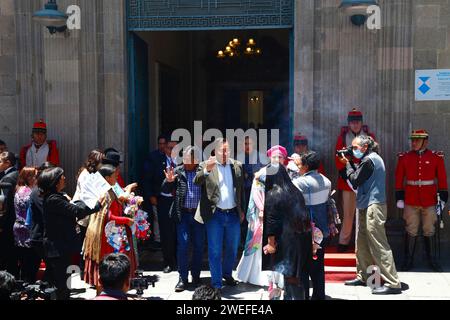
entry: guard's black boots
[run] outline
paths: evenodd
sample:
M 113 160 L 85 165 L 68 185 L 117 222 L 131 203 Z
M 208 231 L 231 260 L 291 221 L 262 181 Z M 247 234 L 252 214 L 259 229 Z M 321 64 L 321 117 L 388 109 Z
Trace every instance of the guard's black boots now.
M 437 260 L 436 253 L 436 243 L 434 237 L 424 237 L 425 252 L 426 254 L 429 266 L 433 271 L 438 272 L 442 272 L 442 269 Z
M 408 271 L 412 269 L 415 249 L 417 237 L 413 237 L 406 233 L 405 238 L 405 252 L 404 261 L 401 270 L 404 271 Z

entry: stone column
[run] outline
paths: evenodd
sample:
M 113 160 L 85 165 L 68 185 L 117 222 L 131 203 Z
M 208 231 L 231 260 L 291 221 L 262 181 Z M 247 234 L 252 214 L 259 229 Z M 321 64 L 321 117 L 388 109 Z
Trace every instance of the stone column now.
M 16 72 L 16 48 L 15 25 L 15 15 L 14 0 L 2 0 L 0 3 L 0 111 L 0 138 L 6 142 L 10 151 L 18 152 L 17 147 L 18 143 L 17 139 L 18 127 L 17 115 L 18 115 L 16 103 L 17 98 L 16 94 L 18 89 L 15 76 Z
M 300 131 L 310 137 L 312 137 L 313 129 L 313 113 L 314 91 L 313 89 L 314 79 L 314 0 L 305 0 L 303 1 L 295 1 L 295 8 L 294 13 L 295 17 L 294 28 L 294 87 L 293 85 L 294 93 L 294 115 L 293 127 L 294 133 Z

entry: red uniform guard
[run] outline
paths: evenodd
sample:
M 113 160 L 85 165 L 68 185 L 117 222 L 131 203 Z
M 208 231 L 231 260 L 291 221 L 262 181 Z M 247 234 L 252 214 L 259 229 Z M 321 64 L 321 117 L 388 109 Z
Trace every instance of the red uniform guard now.
M 405 260 L 402 269 L 406 271 L 411 269 L 413 265 L 413 258 L 416 241 L 418 235 L 420 222 L 422 222 L 422 232 L 424 239 L 425 249 L 429 264 L 432 269 L 436 271 L 442 270 L 433 255 L 436 243 L 433 238 L 435 234 L 437 217 L 436 213 L 437 195 L 438 193 L 441 201 L 447 202 L 448 198 L 448 192 L 447 177 L 442 152 L 437 152 L 427 149 L 429 134 L 424 130 L 414 130 L 410 136 L 411 142 L 412 150 L 398 155 L 398 161 L 396 171 L 396 194 L 397 206 L 404 209 L 403 217 L 406 223 L 405 254 Z
M 20 169 L 26 166 L 29 167 L 39 167 L 47 161 L 51 163 L 56 166 L 60 166 L 59 153 L 56 145 L 56 141 L 52 140 L 47 140 L 47 126 L 43 119 L 33 124 L 32 133 L 32 142 L 29 144 L 22 147 L 20 153 Z

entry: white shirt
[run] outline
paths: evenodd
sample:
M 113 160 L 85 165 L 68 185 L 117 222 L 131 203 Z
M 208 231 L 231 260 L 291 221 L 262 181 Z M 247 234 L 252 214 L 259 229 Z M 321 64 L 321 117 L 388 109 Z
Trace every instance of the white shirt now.
M 39 167 L 44 163 L 47 161 L 49 150 L 49 146 L 46 141 L 38 150 L 36 147 L 34 143 L 33 142 L 31 146 L 28 150 L 26 156 L 26 166 L 29 167 Z
M 217 162 L 218 175 L 219 183 L 220 199 L 217 205 L 220 209 L 225 209 L 223 210 L 231 209 L 236 207 L 235 197 L 234 192 L 234 188 L 231 165 L 228 162 L 225 166 Z
M 83 183 L 85 179 L 89 177 L 89 173 L 87 169 L 83 169 L 79 176 L 77 180 L 76 190 L 74 195 L 72 199 L 72 201 L 76 201 L 80 200 L 81 190 L 81 186 Z
M 236 207 L 236 203 L 234 191 L 234 186 L 233 182 L 232 169 L 230 163 L 228 163 L 224 166 L 218 162 L 216 164 L 218 174 L 219 186 L 220 198 L 218 204 L 217 202 L 217 207 L 221 209 L 226 210 L 231 209 Z M 205 167 L 205 175 L 209 175 Z

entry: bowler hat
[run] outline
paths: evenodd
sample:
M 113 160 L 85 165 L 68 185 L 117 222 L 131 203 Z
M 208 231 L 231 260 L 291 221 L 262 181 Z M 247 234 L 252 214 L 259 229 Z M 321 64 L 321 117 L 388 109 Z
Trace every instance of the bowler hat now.
M 105 155 L 102 161 L 103 164 L 110 164 L 114 166 L 119 166 L 119 165 L 124 162 L 120 160 L 120 155 L 118 152 L 114 151 L 108 151 Z

